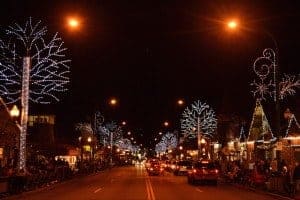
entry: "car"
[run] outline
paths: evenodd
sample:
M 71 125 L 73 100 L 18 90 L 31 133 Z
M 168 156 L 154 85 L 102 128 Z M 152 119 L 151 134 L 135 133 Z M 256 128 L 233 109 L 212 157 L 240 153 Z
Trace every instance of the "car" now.
M 160 164 L 158 161 L 152 161 L 147 169 L 148 174 L 151 175 L 162 175 L 164 171 L 164 169 Z
M 192 161 L 186 160 L 183 160 L 179 161 L 175 164 L 174 175 L 187 175 L 188 169 L 189 171 L 192 167 Z
M 188 183 L 193 184 L 198 183 L 211 182 L 217 185 L 220 173 L 220 171 L 217 167 L 213 161 L 209 160 L 200 160 L 202 161 L 195 162 L 191 169 L 188 173 L 187 177 Z

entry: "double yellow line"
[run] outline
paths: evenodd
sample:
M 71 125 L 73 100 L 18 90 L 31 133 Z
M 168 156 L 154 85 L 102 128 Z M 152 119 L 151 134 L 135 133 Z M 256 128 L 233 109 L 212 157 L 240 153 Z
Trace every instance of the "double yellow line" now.
M 153 190 L 150 180 L 148 176 L 146 176 L 146 180 L 145 178 L 146 184 L 147 196 L 147 200 L 155 200 L 155 196 Z

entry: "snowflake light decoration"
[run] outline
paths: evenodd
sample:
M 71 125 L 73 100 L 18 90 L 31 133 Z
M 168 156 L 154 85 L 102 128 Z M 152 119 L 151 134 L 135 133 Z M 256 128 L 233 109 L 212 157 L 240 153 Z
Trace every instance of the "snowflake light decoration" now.
M 263 50 L 263 55 L 259 57 L 254 61 L 253 68 L 254 71 L 257 76 L 257 80 L 256 78 L 251 85 L 254 89 L 252 91 L 253 95 L 258 98 L 264 100 L 268 97 L 272 97 L 276 102 L 276 94 L 277 74 L 276 54 L 274 50 L 269 48 Z M 295 88 L 300 88 L 300 79 L 295 76 L 291 75 L 287 75 L 285 74 L 281 81 L 278 83 L 279 97 L 281 100 L 290 95 L 294 95 L 296 92 Z
M 208 107 L 210 106 L 205 103 L 201 103 L 199 100 L 194 102 L 191 106 L 191 108 L 187 107 L 184 111 L 182 115 L 181 124 L 181 129 L 184 135 L 184 137 L 196 138 L 197 136 L 197 128 L 201 129 L 199 130 L 202 134 L 204 138 L 211 138 L 214 136 L 216 128 L 217 128 L 217 120 L 215 114 L 215 113 L 212 108 Z

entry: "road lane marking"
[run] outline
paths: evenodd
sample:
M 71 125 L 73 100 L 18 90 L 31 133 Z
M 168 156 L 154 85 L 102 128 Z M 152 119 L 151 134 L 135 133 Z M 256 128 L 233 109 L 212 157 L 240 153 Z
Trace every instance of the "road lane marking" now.
M 146 184 L 147 196 L 147 200 L 151 200 L 151 198 L 148 184 L 147 180 L 146 179 Z
M 199 189 L 200 188 L 195 189 L 199 192 L 203 192 L 203 190 Z
M 93 192 L 96 193 L 102 190 L 104 188 L 101 187 L 99 188 L 98 189 Z
M 146 187 L 148 200 L 155 200 L 155 197 L 152 185 L 150 180 L 148 176 L 147 175 L 145 182 L 146 180 Z

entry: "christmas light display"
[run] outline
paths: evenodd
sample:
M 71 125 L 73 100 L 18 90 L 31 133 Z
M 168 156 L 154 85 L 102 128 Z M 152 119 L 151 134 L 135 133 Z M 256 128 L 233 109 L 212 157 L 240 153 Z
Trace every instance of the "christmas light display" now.
M 191 108 L 187 107 L 184 111 L 182 115 L 181 123 L 181 127 L 182 133 L 183 133 L 185 138 L 189 137 L 192 138 L 196 138 L 201 132 L 202 137 L 207 138 L 212 138 L 215 133 L 215 131 L 217 127 L 217 120 L 215 114 L 215 113 L 212 108 L 208 107 L 210 106 L 205 103 L 201 103 L 199 100 L 194 102 L 191 106 Z
M 82 134 L 86 133 L 91 134 L 93 134 L 93 130 L 91 124 L 89 123 L 77 123 L 75 126 L 75 130 L 80 132 Z
M 258 78 L 254 80 L 251 84 L 254 88 L 252 92 L 255 97 L 264 100 L 268 97 L 273 97 L 274 101 L 276 101 L 276 95 L 277 73 L 276 54 L 273 49 L 268 48 L 263 50 L 263 55 L 259 57 L 255 60 L 253 65 L 253 69 Z M 286 73 L 278 85 L 279 98 L 282 99 L 289 95 L 294 95 L 296 92 L 295 88 L 300 88 L 300 79 L 295 76 L 291 75 L 286 75 Z
M 160 143 L 166 147 L 163 148 L 168 150 L 171 149 L 176 148 L 177 144 L 177 139 L 176 135 L 172 134 L 174 133 L 167 132 L 167 133 L 163 135 L 161 140 Z
M 285 137 L 287 137 L 292 136 L 289 134 L 294 132 L 293 131 L 297 132 L 295 133 L 300 133 L 300 125 L 297 120 L 294 114 L 292 112 L 288 118 L 288 126 L 287 128 Z M 294 124 L 296 130 L 297 128 L 297 131 L 294 130 L 290 130 L 292 129 L 292 126 Z
M 66 49 L 63 47 L 63 43 L 57 32 L 49 42 L 46 42 L 42 37 L 46 35 L 47 31 L 46 27 L 41 27 L 39 22 L 33 25 L 31 17 L 24 25 L 24 27 L 16 23 L 8 27 L 6 31 L 7 40 L 0 40 L 0 96 L 4 98 L 6 103 L 14 103 L 20 100 L 22 108 L 21 113 L 21 121 L 19 169 L 26 170 L 26 138 L 28 114 L 28 106 L 29 100 L 38 103 L 48 104 L 53 101 L 59 101 L 57 95 L 67 90 L 65 86 L 69 83 L 69 65 L 70 60 L 64 59 L 65 55 L 64 53 Z
M 117 141 L 118 141 L 122 138 L 123 132 L 122 128 L 119 126 L 114 122 L 110 122 L 105 124 L 105 127 L 108 131 L 110 139 L 110 142 L 111 146 L 115 145 Z
M 256 102 L 256 106 L 253 114 L 252 119 L 249 130 L 248 138 L 247 141 L 250 142 L 259 142 L 270 141 L 276 139 L 273 135 L 269 123 L 265 114 L 262 106 L 259 99 Z
M 167 148 L 166 149 L 166 145 L 161 142 L 160 141 L 157 145 L 156 143 L 155 150 L 157 153 L 161 153 L 166 152 Z
M 126 138 L 121 138 L 123 139 L 117 140 L 115 145 L 120 149 L 123 150 L 127 150 L 134 151 L 134 149 L 130 140 Z

